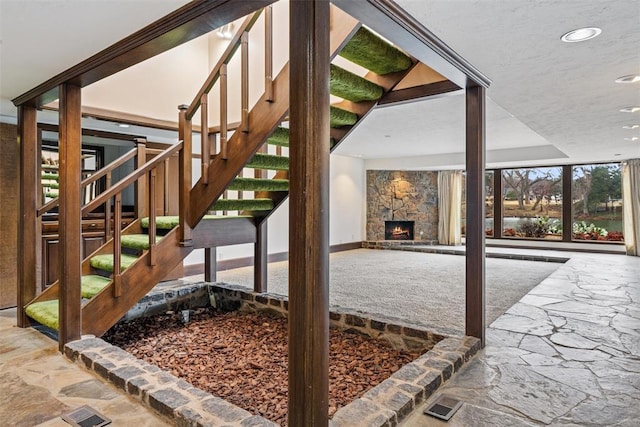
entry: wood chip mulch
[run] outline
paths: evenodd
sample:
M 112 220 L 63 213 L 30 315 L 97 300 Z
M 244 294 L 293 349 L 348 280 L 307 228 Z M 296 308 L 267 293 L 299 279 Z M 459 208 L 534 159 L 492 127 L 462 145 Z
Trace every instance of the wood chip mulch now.
M 191 316 L 191 321 L 184 327 L 175 315 L 163 315 L 138 319 L 128 323 L 116 325 L 103 338 L 114 345 L 187 381 L 197 387 L 245 409 L 283 425 L 287 424 L 287 340 L 287 319 L 260 313 L 228 312 L 224 313 L 202 309 Z M 419 356 L 419 352 L 395 350 L 385 343 L 359 334 L 330 329 L 330 417 L 339 408 L 347 404 L 387 378 L 402 366 Z

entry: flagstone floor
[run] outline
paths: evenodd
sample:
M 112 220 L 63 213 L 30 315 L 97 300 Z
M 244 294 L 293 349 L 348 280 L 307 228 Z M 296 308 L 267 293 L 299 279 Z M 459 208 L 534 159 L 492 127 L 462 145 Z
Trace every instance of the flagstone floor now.
M 405 427 L 442 426 L 523 426 L 537 425 L 574 426 L 639 426 L 640 418 L 640 258 L 615 255 L 585 255 L 573 254 L 570 260 L 541 283 L 490 325 L 487 335 L 487 346 L 428 401 L 419 407 L 400 425 Z M 421 412 L 442 393 L 461 399 L 465 403 L 449 422 L 444 423 Z

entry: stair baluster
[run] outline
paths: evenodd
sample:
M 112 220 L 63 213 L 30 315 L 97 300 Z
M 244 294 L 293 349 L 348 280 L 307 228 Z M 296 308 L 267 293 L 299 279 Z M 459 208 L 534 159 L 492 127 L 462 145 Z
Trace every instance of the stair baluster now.
M 115 210 L 114 227 L 113 250 L 113 297 L 118 298 L 122 295 L 121 276 L 121 257 L 122 253 L 121 244 L 121 222 L 122 214 L 121 193 L 119 192 L 114 196 L 115 200 L 114 204 Z M 109 198 L 107 202 L 111 199 Z

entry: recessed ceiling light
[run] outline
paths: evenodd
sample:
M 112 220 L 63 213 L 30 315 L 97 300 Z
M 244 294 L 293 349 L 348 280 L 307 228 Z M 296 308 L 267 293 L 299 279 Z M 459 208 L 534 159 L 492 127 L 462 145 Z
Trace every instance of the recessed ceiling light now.
M 616 154 L 613 155 L 615 156 L 621 156 L 621 154 L 620 153 L 616 153 Z
M 640 110 L 640 106 L 629 106 L 631 107 L 626 107 L 619 110 L 620 112 L 631 113 L 639 112 Z
M 117 123 L 117 126 L 123 128 L 129 128 L 130 126 L 129 124 L 123 123 Z
M 640 82 L 640 75 L 628 75 L 617 78 L 615 81 L 617 83 L 633 83 Z
M 595 27 L 587 27 L 573 30 L 566 33 L 561 37 L 561 40 L 568 43 L 585 41 L 597 37 L 603 31 L 599 28 Z
M 629 141 L 636 141 L 640 140 L 640 137 L 631 137 L 629 138 L 624 138 L 624 140 Z
M 640 128 L 640 126 L 639 124 L 635 124 L 633 125 L 626 125 L 622 126 L 623 129 L 627 129 L 632 130 Z

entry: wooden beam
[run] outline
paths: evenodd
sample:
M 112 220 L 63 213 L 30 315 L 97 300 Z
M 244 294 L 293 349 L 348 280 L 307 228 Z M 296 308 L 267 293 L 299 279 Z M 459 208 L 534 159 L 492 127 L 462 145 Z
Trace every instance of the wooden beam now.
M 445 96 L 456 95 L 461 93 L 464 90 L 451 81 L 446 80 L 403 89 L 401 89 L 392 91 L 383 96 L 378 102 L 377 107 L 392 105 L 397 105 L 411 102 L 420 101 L 430 98 L 433 99 Z
M 200 36 L 274 2 L 276 0 L 194 0 L 182 7 L 76 65 L 61 73 L 13 100 L 15 106 L 27 103 L 34 106 L 41 106 L 58 98 L 58 86 L 66 82 L 83 87 L 116 73 Z
M 330 5 L 328 0 L 295 0 L 290 2 L 290 93 L 297 95 L 290 100 L 290 170 L 291 178 L 289 220 L 290 227 L 289 236 L 289 377 L 288 422 L 290 426 L 328 426 L 328 396 L 329 392 L 328 369 L 329 343 L 329 146 L 329 65 L 330 39 L 329 35 Z
M 267 232 L 268 228 L 267 221 L 257 222 L 256 229 L 256 242 L 254 245 L 254 292 L 264 293 L 267 292 L 267 276 L 268 254 L 268 244 L 267 240 L 268 236 Z
M 573 237 L 572 235 L 573 223 L 573 214 L 572 210 L 573 204 L 572 172 L 573 168 L 571 165 L 563 165 L 562 169 L 562 240 L 565 242 L 571 242 Z
M 484 229 L 485 207 L 484 175 L 485 171 L 485 88 L 478 86 L 466 89 L 466 188 L 467 204 L 466 227 L 466 304 L 465 333 L 480 339 L 483 347 L 485 343 L 485 240 Z
M 24 311 L 25 305 L 36 297 L 36 289 L 40 289 L 40 276 L 37 272 L 38 247 L 37 243 L 40 239 L 40 230 L 36 213 L 41 194 L 38 190 L 40 179 L 38 169 L 41 160 L 38 148 L 37 113 L 35 108 L 21 105 L 18 109 L 18 141 L 20 152 L 20 212 L 18 238 L 18 256 L 17 323 L 18 327 L 26 327 L 31 324 Z
M 463 88 L 479 85 L 485 87 L 490 86 L 490 80 L 425 27 L 416 19 L 398 5 L 392 0 L 333 0 L 334 4 L 409 54 L 459 86 Z
M 60 99 L 59 128 L 59 173 L 60 177 L 59 214 L 59 272 L 60 276 L 59 321 L 59 350 L 63 351 L 65 343 L 79 339 L 81 335 L 81 265 L 82 261 L 81 246 L 81 205 L 82 201 L 81 182 L 81 172 L 82 168 L 81 155 L 82 142 L 81 123 L 81 88 L 70 84 L 64 84 L 59 87 Z

